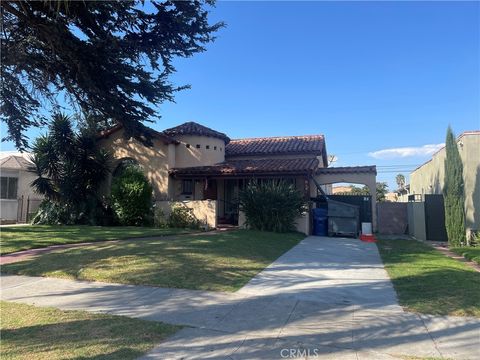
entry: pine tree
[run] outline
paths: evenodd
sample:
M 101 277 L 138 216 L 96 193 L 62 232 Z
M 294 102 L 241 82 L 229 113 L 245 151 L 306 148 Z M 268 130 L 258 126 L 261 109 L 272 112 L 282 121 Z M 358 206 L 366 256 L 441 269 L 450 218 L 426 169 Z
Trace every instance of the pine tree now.
M 443 188 L 445 211 L 445 222 L 448 239 L 450 246 L 458 246 L 466 243 L 464 205 L 465 200 L 464 194 L 463 165 L 457 145 L 456 139 L 450 127 L 448 126 L 446 140 L 445 178 L 444 190 Z
M 151 137 L 143 122 L 153 122 L 159 117 L 158 108 L 164 101 L 173 101 L 176 91 L 188 88 L 188 84 L 176 86 L 169 80 L 175 71 L 174 60 L 178 58 L 187 58 L 206 50 L 206 46 L 214 40 L 215 34 L 224 24 L 220 23 L 209 24 L 209 11 L 214 4 L 214 0 L 162 1 L 70 1 L 1 0 L 0 5 L 1 26 L 0 37 L 0 119 L 7 124 L 5 140 L 12 140 L 20 150 L 29 146 L 26 132 L 29 128 L 44 126 L 50 122 L 45 112 L 63 107 L 69 112 L 94 114 L 102 123 L 106 119 L 123 125 L 126 138 L 133 136 L 140 140 Z

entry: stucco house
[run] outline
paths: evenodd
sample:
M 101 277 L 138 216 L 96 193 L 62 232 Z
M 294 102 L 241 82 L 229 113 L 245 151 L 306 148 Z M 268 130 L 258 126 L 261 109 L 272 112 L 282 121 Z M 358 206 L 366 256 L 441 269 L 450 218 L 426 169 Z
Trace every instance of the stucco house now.
M 5 152 L 0 154 L 0 178 L 1 182 L 0 187 L 0 217 L 2 223 L 7 223 L 24 222 L 28 220 L 28 215 L 36 211 L 41 201 L 40 196 L 34 192 L 31 186 L 32 181 L 36 178 L 35 174 L 29 171 L 33 165 L 29 159 L 29 153 L 15 153 Z
M 194 209 L 195 215 L 213 228 L 223 223 L 242 226 L 245 220 L 236 203 L 238 193 L 249 179 L 283 179 L 289 181 L 309 199 L 317 196 L 318 192 L 327 191 L 334 182 L 353 182 L 365 184 L 375 193 L 375 182 L 376 170 L 374 166 L 360 167 L 328 168 L 327 152 L 324 135 L 290 136 L 237 139 L 231 139 L 225 134 L 194 122 L 188 122 L 181 125 L 161 131 L 150 130 L 153 138 L 153 146 L 147 147 L 137 140 L 124 138 L 122 126 L 117 126 L 100 134 L 99 139 L 100 145 L 111 151 L 115 160 L 114 168 L 118 166 L 124 161 L 135 162 L 142 168 L 154 187 L 156 204 L 167 211 L 172 202 L 182 201 L 186 205 Z M 297 230 L 309 234 L 311 225 L 310 213 L 297 219 Z
M 465 200 L 464 204 L 467 236 L 472 232 L 476 232 L 480 231 L 480 130 L 464 132 L 457 137 L 457 142 L 458 148 L 463 165 L 464 188 Z M 410 193 L 414 196 L 422 196 L 428 194 L 442 194 L 444 185 L 446 152 L 445 147 L 435 153 L 430 160 L 420 166 L 410 174 Z

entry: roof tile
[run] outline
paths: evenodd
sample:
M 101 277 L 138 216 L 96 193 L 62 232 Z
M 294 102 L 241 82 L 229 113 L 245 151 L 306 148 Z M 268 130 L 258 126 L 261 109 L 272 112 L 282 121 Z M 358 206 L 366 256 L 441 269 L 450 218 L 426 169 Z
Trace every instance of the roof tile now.
M 317 158 L 297 158 L 295 159 L 277 159 L 237 160 L 227 161 L 217 164 L 209 166 L 204 166 L 181 168 L 176 168 L 169 171 L 174 175 L 238 175 L 257 174 L 280 173 L 307 173 L 313 171 L 318 168 L 319 162 Z
M 324 135 L 306 135 L 304 136 L 267 137 L 263 138 L 250 138 L 231 140 L 229 144 L 226 147 L 226 156 L 232 157 L 236 156 L 255 155 L 267 155 L 300 154 L 310 154 L 323 155 L 325 148 Z
M 225 143 L 229 143 L 230 139 L 226 134 L 219 132 L 197 123 L 193 122 L 187 122 L 175 127 L 164 130 L 163 132 L 169 136 L 173 137 L 183 135 L 194 135 L 218 138 L 225 141 Z

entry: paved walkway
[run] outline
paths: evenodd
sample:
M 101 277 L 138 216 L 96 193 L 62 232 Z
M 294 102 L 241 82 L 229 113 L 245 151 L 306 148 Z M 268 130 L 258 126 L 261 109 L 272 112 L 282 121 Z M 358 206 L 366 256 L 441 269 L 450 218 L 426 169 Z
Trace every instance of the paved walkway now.
M 361 242 L 357 240 L 308 237 L 251 280 L 245 287 L 233 294 L 73 281 L 49 278 L 39 278 L 16 276 L 1 276 L 2 299 L 44 306 L 52 306 L 63 309 L 77 309 L 128 316 L 188 326 L 148 353 L 143 359 L 280 359 L 284 358 L 335 359 L 391 359 L 409 356 L 460 359 L 480 359 L 480 320 L 469 318 L 421 316 L 404 312 L 397 302 L 395 293 L 382 264 L 375 244 Z

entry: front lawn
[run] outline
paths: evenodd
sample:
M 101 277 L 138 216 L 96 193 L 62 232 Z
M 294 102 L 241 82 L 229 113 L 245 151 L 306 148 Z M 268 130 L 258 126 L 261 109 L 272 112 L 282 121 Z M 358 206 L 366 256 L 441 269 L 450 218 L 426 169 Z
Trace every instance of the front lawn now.
M 467 259 L 475 262 L 480 265 L 480 247 L 458 247 L 448 249 L 458 254 L 463 256 Z
M 67 226 L 33 225 L 31 226 L 24 226 L 4 227 L 0 228 L 0 254 L 5 254 L 28 249 L 46 247 L 52 245 L 110 240 L 138 237 L 158 236 L 175 234 L 188 232 L 186 230 L 180 229 L 162 229 L 150 227 L 126 227 L 122 226 L 114 227 L 90 226 Z
M 43 308 L 8 302 L 0 302 L 1 316 L 1 328 L 2 342 L 1 347 L 2 359 L 109 359 L 135 359 L 147 352 L 164 339 L 177 331 L 180 327 L 161 323 L 110 315 L 96 314 L 80 311 L 63 311 L 51 308 Z
M 380 240 L 377 244 L 386 269 L 392 281 L 398 296 L 400 304 L 408 310 L 415 312 L 440 315 L 475 316 L 480 318 L 480 274 L 470 267 L 459 261 L 450 258 L 429 246 L 414 240 Z
M 209 233 L 179 236 L 174 238 L 160 238 L 148 240 L 126 240 L 121 242 L 97 244 L 80 248 L 74 248 L 42 255 L 34 259 L 2 266 L 2 273 L 58 277 L 64 278 L 167 287 L 222 291 L 234 291 L 242 287 L 255 275 L 304 238 L 302 233 L 286 233 L 282 234 L 245 230 L 236 230 L 213 234 Z

